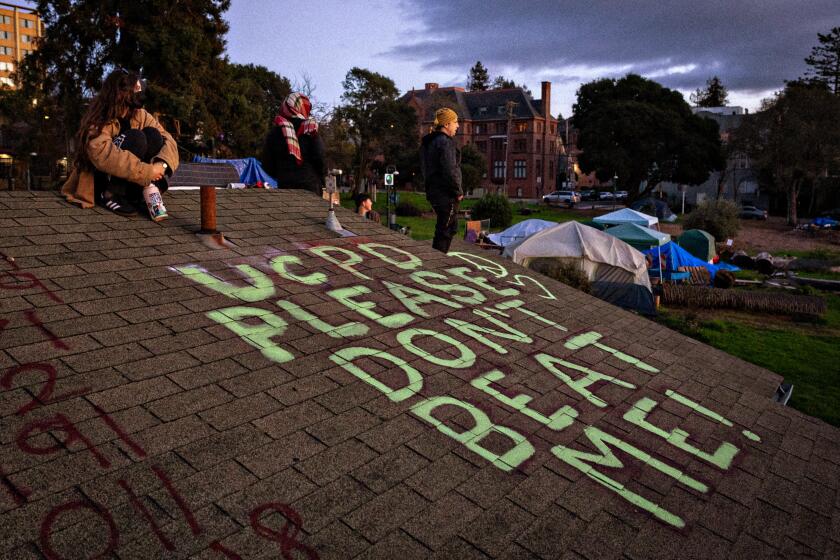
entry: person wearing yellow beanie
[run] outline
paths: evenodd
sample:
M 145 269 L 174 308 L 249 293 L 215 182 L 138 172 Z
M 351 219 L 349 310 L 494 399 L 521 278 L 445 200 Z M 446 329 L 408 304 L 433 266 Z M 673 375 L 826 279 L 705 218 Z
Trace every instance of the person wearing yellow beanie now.
M 457 113 L 452 109 L 443 107 L 436 111 L 432 131 L 421 140 L 421 167 L 425 184 L 426 196 L 436 213 L 437 217 L 432 247 L 445 253 L 447 253 L 458 227 L 457 214 L 460 201 L 463 197 L 461 170 L 461 155 L 454 138 L 459 126 Z

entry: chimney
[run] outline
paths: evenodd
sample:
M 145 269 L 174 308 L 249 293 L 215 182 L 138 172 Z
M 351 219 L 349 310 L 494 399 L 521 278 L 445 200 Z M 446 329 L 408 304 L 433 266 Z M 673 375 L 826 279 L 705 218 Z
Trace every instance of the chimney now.
M 546 125 L 548 125 L 548 120 L 550 117 L 550 110 L 551 82 L 543 81 L 541 83 L 542 105 L 542 111 L 546 120 Z
M 438 83 L 426 83 L 425 86 L 425 90 L 429 91 L 433 91 L 437 89 L 438 89 L 439 85 Z

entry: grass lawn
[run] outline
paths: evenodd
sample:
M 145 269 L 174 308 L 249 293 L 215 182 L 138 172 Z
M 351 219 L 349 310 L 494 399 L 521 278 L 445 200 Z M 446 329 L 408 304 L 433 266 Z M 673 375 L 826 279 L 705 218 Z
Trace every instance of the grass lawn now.
M 785 318 L 763 315 L 741 313 L 699 312 L 676 308 L 662 309 L 658 320 L 667 326 L 719 349 L 782 375 L 787 383 L 794 383 L 794 391 L 788 405 L 807 414 L 820 418 L 833 425 L 840 426 L 840 319 L 840 295 L 823 293 L 829 307 L 825 317 L 817 323 L 798 323 Z
M 400 203 L 409 201 L 426 214 L 422 217 L 408 217 L 398 216 L 396 220 L 400 226 L 411 228 L 411 237 L 416 240 L 426 240 L 433 239 L 435 220 L 431 206 L 426 199 L 424 193 L 417 193 L 400 191 L 398 194 Z M 512 225 L 527 219 L 539 219 L 560 222 L 589 219 L 588 215 L 562 207 L 550 207 L 540 204 L 529 204 L 521 205 L 513 202 L 513 216 Z M 386 198 L 384 193 L 380 193 L 373 209 L 381 214 L 383 221 L 386 220 Z M 469 209 L 474 206 L 478 199 L 464 199 L 459 207 L 463 210 Z M 341 203 L 344 208 L 355 209 L 355 203 L 345 195 L 342 195 Z M 459 222 L 459 237 L 464 238 L 466 223 L 462 218 Z M 519 210 L 522 206 L 530 209 L 532 213 L 528 215 L 519 214 Z

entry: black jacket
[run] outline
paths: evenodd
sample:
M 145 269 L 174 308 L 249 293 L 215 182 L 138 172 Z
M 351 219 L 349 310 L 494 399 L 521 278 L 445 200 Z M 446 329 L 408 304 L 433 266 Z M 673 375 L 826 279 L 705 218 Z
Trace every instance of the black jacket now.
M 441 131 L 435 131 L 423 137 L 421 144 L 421 167 L 425 182 L 426 197 L 432 203 L 447 203 L 463 195 L 461 169 L 461 154 L 454 140 Z
M 303 135 L 298 137 L 303 162 L 299 165 L 294 157 L 289 153 L 287 144 L 280 127 L 274 126 L 267 135 L 261 159 L 261 163 L 265 171 L 278 181 L 278 188 L 297 188 L 306 189 L 320 195 L 326 173 L 326 168 L 323 143 L 319 135 Z M 293 126 L 297 129 L 301 121 L 297 119 L 292 119 Z

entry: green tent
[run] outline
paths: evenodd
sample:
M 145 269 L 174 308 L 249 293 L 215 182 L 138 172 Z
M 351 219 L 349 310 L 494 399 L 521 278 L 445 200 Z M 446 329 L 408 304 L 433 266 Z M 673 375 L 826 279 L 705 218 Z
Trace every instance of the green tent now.
M 693 256 L 710 263 L 716 254 L 714 237 L 706 231 L 698 229 L 687 230 L 680 236 L 676 240 L 679 245 Z
M 608 228 L 605 232 L 614 236 L 639 250 L 645 250 L 663 245 L 671 240 L 669 235 L 637 224 L 628 223 L 617 226 Z
M 670 235 L 633 223 L 626 223 L 621 225 L 609 228 L 605 232 L 623 241 L 634 248 L 641 251 L 650 249 L 656 247 L 657 249 L 671 240 Z M 660 283 L 663 281 L 661 267 L 659 273 Z M 661 263 L 661 254 L 658 253 L 659 259 Z

